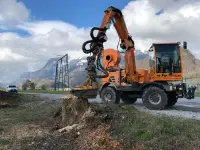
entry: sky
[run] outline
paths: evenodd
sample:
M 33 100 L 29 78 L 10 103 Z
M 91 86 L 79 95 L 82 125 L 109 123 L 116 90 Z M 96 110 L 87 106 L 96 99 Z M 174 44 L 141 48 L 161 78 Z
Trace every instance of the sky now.
M 0 82 L 8 82 L 16 80 L 24 72 L 37 70 L 44 66 L 45 63 L 48 59 L 64 55 L 68 53 L 72 59 L 85 56 L 81 49 L 83 42 L 90 39 L 89 33 L 91 28 L 96 26 L 100 26 L 104 14 L 104 10 L 111 6 L 119 8 L 123 13 L 129 33 L 135 42 L 136 49 L 144 51 L 148 50 L 152 43 L 159 42 L 177 42 L 188 41 L 188 47 L 197 58 L 200 58 L 200 54 L 199 50 L 200 44 L 199 40 L 200 38 L 200 0 L 116 0 L 59 0 L 55 1 L 43 0 L 0 0 Z M 107 32 L 108 41 L 105 45 L 105 48 L 116 48 L 119 39 L 113 27 Z

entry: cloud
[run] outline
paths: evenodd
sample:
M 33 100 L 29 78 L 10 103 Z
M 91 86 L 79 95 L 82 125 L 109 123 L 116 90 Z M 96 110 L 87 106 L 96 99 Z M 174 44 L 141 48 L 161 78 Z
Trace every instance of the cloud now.
M 153 42 L 164 42 L 179 41 L 181 42 L 187 40 L 189 48 L 193 53 L 197 52 L 200 45 L 198 41 L 200 37 L 199 33 L 200 33 L 199 27 L 200 23 L 200 2 L 195 0 L 181 0 L 177 1 L 173 0 L 166 1 L 152 0 L 141 0 L 137 1 L 132 1 L 123 9 L 123 13 L 130 33 L 133 37 L 135 39 L 136 47 L 143 50 L 147 49 Z M 164 8 L 164 12 L 160 15 L 155 15 L 155 13 Z
M 91 39 L 89 34 L 91 28 L 79 28 L 69 23 L 56 20 L 32 21 L 26 21 L 30 16 L 30 12 L 24 5 L 24 4 L 15 0 L 1 0 L 0 3 L 4 2 L 4 3 L 13 3 L 13 5 L 6 8 L 3 8 L 5 12 L 0 9 L 0 27 L 1 29 L 1 22 L 18 22 L 14 27 L 30 33 L 30 36 L 24 37 L 12 32 L 5 32 L 0 34 L 0 47 L 1 51 L 0 61 L 1 65 L 0 70 L 0 76 L 4 77 L 3 80 L 9 81 L 19 77 L 20 74 L 25 71 L 34 71 L 41 68 L 49 58 L 56 57 L 59 55 L 63 55 L 67 53 L 73 58 L 87 55 L 82 52 L 82 43 Z M 200 53 L 197 52 L 200 46 L 199 40 L 200 38 L 200 32 L 199 28 L 200 24 L 200 2 L 196 0 L 140 0 L 130 2 L 122 11 L 128 28 L 128 30 L 134 40 L 136 49 L 144 50 L 148 50 L 152 43 L 159 42 L 168 42 L 187 41 L 189 49 L 200 58 Z M 113 27 L 107 34 L 109 39 L 104 48 L 117 48 L 117 44 L 119 39 Z M 17 13 L 11 13 L 10 17 L 5 17 L 7 16 L 2 14 L 9 14 L 9 11 Z M 164 11 L 159 15 L 155 14 L 161 10 Z M 6 75 L 12 72 L 9 76 Z M 0 8 L 2 7 L 1 3 Z
M 12 27 L 17 24 L 23 21 L 28 19 L 30 15 L 30 12 L 23 3 L 16 0 L 0 0 L 0 28 L 5 28 Z
M 11 61 L 9 60 L 16 61 L 24 61 L 25 60 L 23 55 L 15 54 L 17 53 L 12 53 L 10 49 L 6 48 L 2 48 L 0 52 L 0 60 L 3 61 L 1 60 L 6 61 Z
M 64 22 L 56 21 L 49 21 L 45 22 L 27 22 L 17 26 L 24 30 L 32 34 L 27 37 L 22 37 L 16 33 L 12 32 L 8 32 L 0 33 L 0 50 L 1 48 L 0 57 L 0 61 L 1 65 L 0 70 L 6 70 L 0 72 L 0 76 L 5 78 L 2 79 L 7 81 L 14 80 L 18 78 L 22 72 L 29 71 L 34 71 L 42 68 L 48 59 L 56 57 L 59 55 L 61 56 L 67 53 L 73 58 L 82 57 L 84 54 L 81 49 L 83 42 L 90 39 L 89 34 L 90 29 L 85 28 L 79 29 L 74 26 Z M 13 78 L 9 78 L 11 77 L 5 75 L 10 71 L 14 72 L 18 75 L 13 76 Z M 11 64 L 19 66 L 24 66 L 22 67 L 17 67 L 13 68 Z M 6 64 L 7 61 L 7 66 L 1 64 Z
M 75 27 L 75 26 L 68 23 L 61 21 L 57 21 L 48 20 L 44 21 L 28 22 L 26 22 L 18 26 L 20 28 L 26 30 L 33 35 L 44 34 L 46 34 L 54 29 L 57 30 L 64 32 L 73 32 L 79 30 L 79 29 Z

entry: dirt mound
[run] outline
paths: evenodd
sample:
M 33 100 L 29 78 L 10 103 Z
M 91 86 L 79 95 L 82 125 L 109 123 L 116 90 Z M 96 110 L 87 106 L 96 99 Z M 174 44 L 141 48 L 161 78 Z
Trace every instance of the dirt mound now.
M 78 123 L 82 120 L 81 119 L 86 111 L 87 111 L 89 107 L 88 100 L 83 98 L 79 98 L 73 95 L 70 95 L 69 93 L 69 95 L 63 98 L 62 101 L 62 121 L 63 125 L 72 125 L 76 123 Z
M 103 108 L 103 113 L 101 109 L 100 111 L 99 105 L 95 105 L 89 104 L 87 99 L 81 98 L 79 98 L 73 95 L 68 95 L 62 99 L 62 112 L 61 114 L 62 118 L 62 122 L 63 128 L 62 128 L 58 130 L 60 133 L 64 133 L 73 138 L 74 145 L 76 145 L 76 149 L 84 150 L 91 149 L 110 149 L 110 150 L 114 149 L 118 150 L 122 147 L 119 141 L 112 139 L 108 131 L 111 127 L 105 122 L 110 119 L 109 110 Z
M 82 134 L 76 141 L 77 149 L 85 150 L 92 149 L 96 149 L 105 150 L 107 149 L 112 150 L 122 150 L 122 145 L 119 141 L 115 140 L 110 136 L 109 132 L 110 126 L 108 125 L 100 125 L 95 129 L 90 131 L 89 133 L 85 131 L 86 132 L 79 133 Z

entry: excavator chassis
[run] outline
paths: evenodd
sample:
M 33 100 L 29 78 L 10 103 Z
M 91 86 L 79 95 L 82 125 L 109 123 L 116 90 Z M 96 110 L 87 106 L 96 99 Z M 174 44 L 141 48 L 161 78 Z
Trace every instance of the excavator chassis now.
M 163 65 L 159 65 L 160 71 L 157 70 L 155 65 L 157 61 L 151 58 L 150 73 L 145 69 L 136 70 L 135 54 L 134 53 L 135 49 L 134 42 L 131 36 L 129 35 L 123 15 L 119 9 L 113 7 L 109 7 L 105 12 L 104 18 L 100 27 L 95 27 L 91 29 L 90 35 L 92 39 L 87 41 L 82 45 L 82 49 L 84 53 L 88 54 L 92 54 L 92 56 L 87 57 L 88 65 L 86 69 L 88 73 L 88 79 L 83 86 L 74 87 L 70 93 L 76 96 L 83 98 L 96 98 L 99 92 L 102 101 L 107 102 L 119 103 L 121 98 L 123 102 L 134 103 L 138 98 L 142 98 L 144 105 L 149 109 L 153 109 L 160 110 L 164 108 L 173 106 L 177 102 L 178 98 L 184 97 L 188 99 L 193 99 L 195 92 L 195 88 L 186 90 L 186 84 L 178 84 L 178 85 L 169 83 L 167 82 L 174 81 L 182 81 L 182 71 L 175 71 L 173 65 L 176 61 L 171 61 L 171 57 L 169 58 L 169 62 L 173 62 L 167 65 L 167 71 L 163 71 Z M 105 53 L 104 44 L 108 39 L 106 35 L 106 31 L 110 28 L 111 24 L 113 24 L 119 36 L 121 41 L 120 45 L 119 45 L 121 49 L 126 50 L 124 58 L 125 70 L 121 72 L 121 68 L 119 66 L 120 56 L 113 52 L 109 51 L 111 53 Z M 174 51 L 174 48 L 180 52 L 180 59 L 182 55 L 181 50 L 180 43 L 174 42 L 176 43 L 154 43 L 148 52 L 154 52 L 154 55 L 157 56 L 156 54 L 155 46 L 161 45 L 169 51 L 169 49 L 165 47 L 172 44 L 173 48 L 170 49 Z M 97 82 L 97 77 L 102 79 L 101 87 Z M 185 43 L 183 47 L 187 50 L 187 44 Z M 182 70 L 181 65 L 178 65 L 178 69 Z M 94 31 L 99 31 L 96 37 Z M 96 74 L 98 69 L 102 74 Z M 103 66 L 102 64 L 101 59 L 103 56 Z M 181 58 L 178 62 L 182 62 Z M 89 45 L 90 49 L 87 49 Z M 157 57 L 151 57 L 156 59 Z

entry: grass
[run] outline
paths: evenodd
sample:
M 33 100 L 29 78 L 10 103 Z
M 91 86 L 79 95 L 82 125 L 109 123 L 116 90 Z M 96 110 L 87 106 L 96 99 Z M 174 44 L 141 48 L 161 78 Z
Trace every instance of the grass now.
M 52 137 L 50 130 L 54 125 L 56 122 L 56 120 L 51 120 L 54 115 L 54 114 L 60 107 L 60 103 L 43 98 L 38 97 L 40 96 L 32 95 L 19 95 L 11 100 L 7 100 L 7 102 L 16 106 L 13 108 L 4 108 L 0 109 L 0 149 L 37 149 L 38 147 L 36 146 L 42 146 L 37 143 L 32 145 L 32 148 L 29 148 L 31 143 L 35 143 L 35 141 L 43 140 L 44 142 L 54 142 L 58 140 L 57 137 Z M 48 145 L 47 144 L 45 149 L 49 149 Z M 52 143 L 50 144 L 52 147 Z M 45 131 L 47 130 L 48 132 Z
M 19 91 L 19 93 L 39 93 L 52 94 L 67 94 L 70 92 L 66 91 L 57 91 L 43 90 L 26 90 L 22 91 Z
M 86 139 L 88 145 L 92 145 L 95 143 L 89 143 L 93 140 L 87 140 L 86 136 L 96 129 L 100 126 L 106 124 L 111 126 L 108 132 L 114 140 L 120 141 L 123 145 L 123 149 L 136 149 L 171 150 L 200 149 L 200 121 L 196 120 L 188 119 L 175 118 L 163 116 L 154 116 L 148 113 L 139 111 L 130 105 L 110 105 L 108 106 L 95 104 L 91 104 L 92 108 L 97 114 L 87 122 L 88 126 L 84 131 L 79 130 L 81 138 L 78 138 L 76 142 L 81 143 L 81 139 Z M 73 149 L 74 140 L 69 140 L 69 134 L 63 135 L 62 136 L 53 134 L 52 129 L 53 126 L 58 124 L 62 121 L 51 118 L 60 106 L 58 102 L 43 99 L 35 95 L 18 95 L 20 96 L 9 101 L 10 103 L 17 104 L 19 107 L 0 109 L 0 149 L 46 149 Z M 103 138 L 102 145 L 107 142 L 102 134 Z M 101 132 L 94 137 L 94 138 L 99 136 Z
M 49 102 L 44 99 L 39 98 L 38 96 L 30 95 L 19 95 L 16 99 L 8 100 L 6 101 L 10 103 L 11 104 L 18 105 L 18 107 L 14 108 L 12 108 L 0 109 L 0 127 L 3 128 L 7 128 L 18 124 L 22 124 L 29 123 L 39 120 L 43 120 L 51 116 L 57 107 L 53 102 L 49 101 Z
M 111 122 L 112 128 L 110 131 L 111 134 L 115 139 L 122 140 L 126 149 L 130 149 L 134 145 L 139 143 L 146 146 L 146 147 L 154 149 L 192 149 L 200 149 L 200 143 L 198 139 L 200 138 L 200 121 L 189 119 L 174 118 L 163 116 L 154 116 L 150 114 L 144 112 L 140 112 L 132 106 L 119 106 L 113 110 L 113 114 L 112 115 L 116 117 Z
M 200 92 L 195 92 L 195 96 L 200 97 Z

